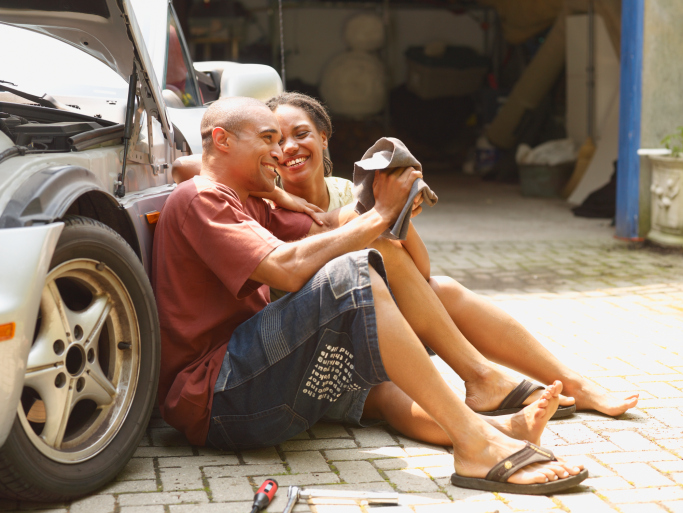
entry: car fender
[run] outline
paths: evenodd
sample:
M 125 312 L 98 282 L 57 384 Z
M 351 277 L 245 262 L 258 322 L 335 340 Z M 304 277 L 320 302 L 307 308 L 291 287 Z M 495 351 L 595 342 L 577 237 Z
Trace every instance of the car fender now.
M 116 199 L 110 194 L 106 192 L 100 180 L 90 171 L 80 166 L 64 165 L 57 165 L 46 168 L 31 175 L 16 191 L 0 216 L 0 228 L 11 228 L 49 223 L 63 216 L 74 201 L 85 193 L 95 190 L 102 191 L 113 203 L 117 204 Z
M 135 234 L 139 249 L 138 253 L 147 274 L 151 277 L 152 263 L 152 248 L 156 223 L 162 208 L 169 195 L 175 188 L 176 184 L 166 184 L 135 193 L 127 194 L 121 201 L 121 206 L 127 215 Z
M 0 230 L 0 284 L 0 326 L 13 324 L 13 336 L 7 340 L 0 340 L 0 410 L 0 447 L 4 442 L 14 421 L 16 409 L 21 395 L 29 350 L 33 339 L 42 290 L 49 267 L 50 262 L 63 227 L 63 222 L 43 225 Z

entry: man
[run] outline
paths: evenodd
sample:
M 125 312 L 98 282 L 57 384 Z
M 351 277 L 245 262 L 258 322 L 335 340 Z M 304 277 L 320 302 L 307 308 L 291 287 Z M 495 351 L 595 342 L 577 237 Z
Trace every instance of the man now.
M 282 158 L 278 121 L 263 103 L 245 97 L 220 100 L 209 107 L 202 121 L 203 155 L 200 175 L 179 185 L 164 205 L 155 233 L 153 282 L 157 298 L 162 334 L 162 373 L 159 387 L 160 411 L 167 422 L 185 433 L 191 443 L 235 450 L 274 445 L 292 437 L 327 415 L 359 424 L 369 389 L 390 380 L 411 398 L 444 430 L 454 447 L 455 483 L 462 486 L 520 493 L 551 493 L 575 485 L 588 476 L 584 470 L 554 459 L 552 453 L 506 435 L 537 440 L 548 418 L 557 410 L 562 384 L 556 381 L 520 418 L 523 433 L 516 433 L 509 423 L 483 420 L 468 408 L 441 378 L 413 330 L 399 310 L 386 283 L 382 259 L 375 250 L 363 250 L 395 221 L 419 172 L 410 167 L 399 174 L 378 173 L 374 188 L 376 203 L 372 210 L 340 227 L 332 212 L 321 229 L 306 215 L 272 208 L 252 195 L 273 190 L 277 160 Z M 268 285 L 294 293 L 268 305 Z

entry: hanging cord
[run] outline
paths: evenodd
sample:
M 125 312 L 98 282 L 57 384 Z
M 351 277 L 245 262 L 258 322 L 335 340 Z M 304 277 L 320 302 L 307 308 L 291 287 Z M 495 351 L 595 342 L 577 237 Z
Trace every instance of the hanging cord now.
M 286 88 L 285 65 L 284 33 L 283 30 L 283 15 L 282 0 L 278 0 L 279 22 L 280 49 L 281 65 L 281 75 L 283 86 L 283 92 Z

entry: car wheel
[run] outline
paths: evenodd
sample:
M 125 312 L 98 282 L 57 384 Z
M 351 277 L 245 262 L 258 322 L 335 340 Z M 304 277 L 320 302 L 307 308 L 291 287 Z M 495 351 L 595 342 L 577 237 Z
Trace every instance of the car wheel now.
M 17 500 L 66 500 L 94 491 L 115 477 L 134 453 L 146 429 L 155 399 L 159 371 L 160 339 L 156 306 L 150 283 L 138 258 L 131 248 L 117 233 L 98 221 L 76 216 L 65 218 L 65 226 L 55 251 L 42 293 L 34 340 L 29 353 L 22 396 L 11 432 L 0 452 L 0 495 Z

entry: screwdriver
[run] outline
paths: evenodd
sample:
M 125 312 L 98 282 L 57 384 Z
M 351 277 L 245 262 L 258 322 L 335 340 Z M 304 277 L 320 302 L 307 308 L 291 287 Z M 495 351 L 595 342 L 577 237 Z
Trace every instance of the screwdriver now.
M 253 506 L 251 513 L 257 513 L 265 509 L 271 502 L 278 488 L 277 482 L 273 479 L 269 478 L 262 483 L 254 497 Z

